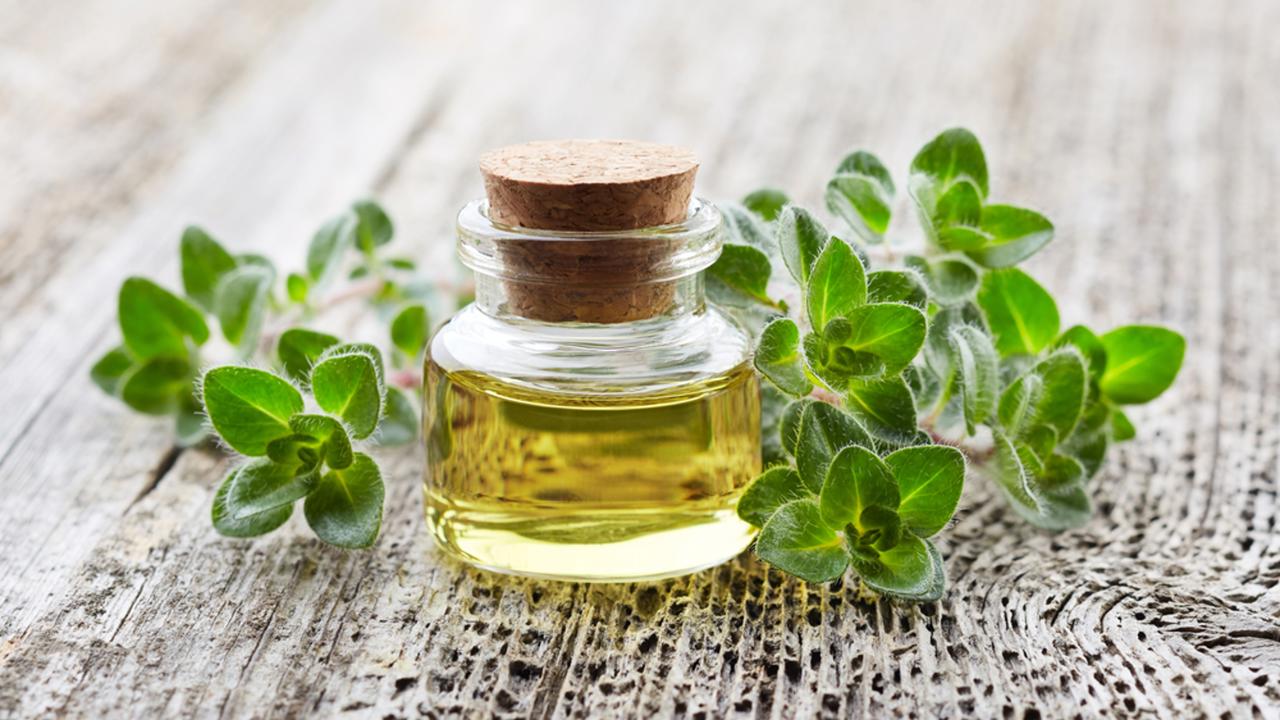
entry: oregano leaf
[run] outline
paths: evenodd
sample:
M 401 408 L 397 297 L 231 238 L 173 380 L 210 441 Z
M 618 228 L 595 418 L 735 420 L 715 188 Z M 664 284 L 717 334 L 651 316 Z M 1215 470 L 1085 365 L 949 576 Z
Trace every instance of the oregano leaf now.
M 811 493 L 802 482 L 798 473 L 794 468 L 782 466 L 770 468 L 751 482 L 738 501 L 737 513 L 740 518 L 756 527 L 763 527 L 778 508 L 794 500 L 810 497 Z
M 366 254 L 371 254 L 376 248 L 391 242 L 394 232 L 394 227 L 389 217 L 380 205 L 371 200 L 364 200 L 353 203 L 353 210 L 356 216 L 356 237 L 357 247 Z
M 125 345 L 135 358 L 142 360 L 160 356 L 183 357 L 188 354 L 187 338 L 199 346 L 208 340 L 209 332 L 202 313 L 188 302 L 149 280 L 139 277 L 130 277 L 122 284 L 118 299 L 118 318 Z
M 425 346 L 430 328 L 427 311 L 424 305 L 416 303 L 405 306 L 400 310 L 392 320 L 390 327 L 390 334 L 393 345 L 406 356 L 412 359 L 416 358 Z
M 377 426 L 382 410 L 383 392 L 373 358 L 364 352 L 352 352 L 347 354 L 326 355 L 313 367 L 311 375 L 311 389 L 317 403 L 322 409 L 339 417 L 350 427 L 355 438 L 363 438 L 369 436 Z
M 836 174 L 828 183 L 826 190 L 826 203 L 829 210 L 844 221 L 865 242 L 874 244 L 882 241 L 891 219 L 891 204 L 895 190 L 890 174 L 881 161 L 870 153 L 859 151 L 846 156 L 837 169 Z
M 380 446 L 394 446 L 407 444 L 416 440 L 419 432 L 419 422 L 418 411 L 405 393 L 398 388 L 388 387 L 386 393 L 386 404 L 384 415 L 375 438 Z
M 121 385 L 122 380 L 133 366 L 133 358 L 124 346 L 118 346 L 108 351 L 96 361 L 90 370 L 90 378 L 101 390 L 110 395 L 116 395 Z
M 865 584 L 873 590 L 901 599 L 926 602 L 939 599 L 945 590 L 945 571 L 940 554 L 929 541 L 912 535 L 904 535 L 899 543 L 887 550 L 878 552 L 875 558 L 852 554 L 851 561 L 854 569 Z
M 175 415 L 175 433 L 178 446 L 184 448 L 194 447 L 205 441 L 209 436 L 211 431 L 207 424 L 202 405 L 195 393 L 195 389 L 192 378 L 188 377 L 184 385 L 184 389 L 178 393 L 177 404 Z
M 1059 438 L 1065 438 L 1071 434 L 1083 412 L 1087 389 L 1087 378 L 1082 356 L 1073 348 L 1056 351 L 1038 363 L 1034 372 L 1042 379 L 1043 385 L 1036 402 L 1034 416 L 1036 423 L 1042 423 L 1054 428 Z
M 966 324 L 951 329 L 949 337 L 953 354 L 953 364 L 957 371 L 963 411 L 967 433 L 971 435 L 975 433 L 977 425 L 985 422 L 996 409 L 999 379 L 999 367 L 997 355 L 990 338 L 980 329 Z
M 303 399 L 300 392 L 287 381 L 267 371 L 252 368 L 233 366 L 220 366 L 205 372 L 202 384 L 204 406 L 214 428 L 225 442 L 235 450 L 249 456 L 265 455 L 267 445 L 273 440 L 293 433 L 288 423 L 290 418 L 303 410 Z
M 777 241 L 784 263 L 795 280 L 803 287 L 807 282 L 814 263 L 828 242 L 829 235 L 825 228 L 806 210 L 788 204 L 778 215 L 775 230 Z
M 989 268 L 1009 267 L 1028 259 L 1051 241 L 1054 235 L 1054 227 L 1048 219 L 1033 210 L 1006 205 L 991 204 L 983 206 L 979 227 L 990 239 L 981 247 L 967 250 L 969 257 L 979 264 Z
M 960 180 L 966 180 L 974 184 L 983 200 L 989 192 L 987 168 L 981 144 L 971 132 L 962 128 L 952 128 L 941 133 L 922 148 L 913 159 L 911 165 L 911 176 L 927 180 L 930 185 L 945 188 Z
M 295 475 L 295 467 L 274 462 L 269 459 L 262 458 L 250 462 L 242 468 L 224 500 L 226 508 L 234 520 L 240 520 L 284 506 L 290 506 L 297 500 L 306 496 L 316 484 L 316 476 L 312 473 Z
M 286 372 L 292 377 L 298 380 L 304 380 L 309 377 L 312 367 L 326 350 L 339 344 L 340 340 L 335 336 L 303 328 L 291 328 L 282 333 L 277 344 L 277 355 Z
M 849 339 L 841 344 L 855 352 L 873 355 L 884 365 L 879 370 L 888 376 L 900 373 L 918 353 L 924 341 L 926 329 L 926 321 L 922 311 L 909 305 L 894 303 L 875 303 L 854 308 L 848 315 L 851 331 Z
M 725 245 L 737 245 L 748 246 L 761 251 L 772 258 L 778 251 L 775 239 L 761 222 L 759 218 L 746 208 L 738 205 L 730 204 L 719 207 L 727 234 Z
M 809 394 L 814 388 L 805 373 L 800 351 L 799 327 L 790 318 L 779 318 L 769 323 L 762 331 L 755 354 L 755 367 L 780 389 L 794 396 L 803 396 Z
M 823 523 L 817 503 L 810 499 L 799 499 L 786 504 L 777 509 L 765 524 L 756 542 L 756 553 L 760 558 L 786 572 L 809 582 L 828 582 L 841 576 L 848 566 L 849 559 L 840 535 Z
M 292 515 L 294 507 L 290 504 L 242 518 L 234 517 L 227 505 L 228 496 L 244 465 L 231 470 L 220 485 L 214 496 L 211 511 L 212 524 L 217 532 L 224 536 L 236 538 L 254 537 L 268 533 L 283 525 Z
M 1106 349 L 1107 366 L 1099 382 L 1103 394 L 1113 402 L 1121 404 L 1142 404 L 1155 399 L 1172 385 L 1182 365 L 1186 343 L 1181 335 L 1164 327 L 1141 325 L 1118 327 L 1099 338 Z
M 235 268 L 238 262 L 225 248 L 199 227 L 189 226 L 184 231 L 180 240 L 181 272 L 184 290 L 187 295 L 206 311 L 212 311 L 214 307 L 215 289 L 221 277 Z
M 358 549 L 372 546 L 378 537 L 382 520 L 385 489 L 379 468 L 372 458 L 362 453 L 356 453 L 352 465 L 344 469 L 333 469 L 323 474 L 304 502 L 304 513 L 309 525 L 321 540 L 340 547 Z
M 783 191 L 772 188 L 763 188 L 748 194 L 742 201 L 743 206 L 766 221 L 774 221 L 778 216 L 783 208 L 789 203 L 789 199 Z
M 295 303 L 304 303 L 307 299 L 310 287 L 307 277 L 299 273 L 290 272 L 286 278 L 286 292 L 289 299 Z
M 318 414 L 296 414 L 289 419 L 289 427 L 293 432 L 314 438 L 324 450 L 324 462 L 332 469 L 343 469 L 349 466 L 354 460 L 352 444 L 345 428 L 334 417 Z
M 916 270 L 926 283 L 929 298 L 940 305 L 951 305 L 972 300 L 976 293 L 980 280 L 978 271 L 970 264 L 953 256 L 930 261 L 918 256 L 910 256 L 905 260 L 907 267 Z
M 852 523 L 860 534 L 868 529 L 863 523 L 863 512 L 871 506 L 879 506 L 895 511 L 899 504 L 899 488 L 889 467 L 874 453 L 864 447 L 850 446 L 842 449 L 832 458 L 821 487 L 819 503 L 822 521 L 831 529 L 840 529 Z
M 912 393 L 901 375 L 881 378 L 861 379 L 851 379 L 846 386 L 844 397 L 846 410 L 861 422 L 872 435 L 893 445 L 903 445 L 913 441 L 918 430 L 916 404 Z
M 918 273 L 900 270 L 879 270 L 867 273 L 867 294 L 866 301 L 870 303 L 904 303 L 924 310 L 928 301 L 928 294 L 923 281 Z
M 837 238 L 832 238 L 819 255 L 813 266 L 806 288 L 806 304 L 811 324 L 813 328 L 825 328 L 828 322 L 838 317 L 848 316 L 854 309 L 865 304 L 867 289 L 864 266 L 846 242 Z
M 793 458 L 796 454 L 801 430 L 801 423 L 803 412 L 809 405 L 818 402 L 811 398 L 799 398 L 791 401 L 784 410 L 779 425 L 779 432 L 782 449 Z
M 1082 325 L 1074 325 L 1063 332 L 1054 343 L 1053 347 L 1057 348 L 1073 346 L 1080 351 L 1087 362 L 1090 377 L 1096 381 L 1100 378 L 1105 370 L 1107 362 L 1107 356 L 1106 349 L 1101 340 L 1092 330 Z
M 842 410 L 826 403 L 815 402 L 805 407 L 801 420 L 801 427 L 795 453 L 796 465 L 803 482 L 810 492 L 816 495 L 820 493 L 832 458 L 842 449 L 853 445 L 872 447 L 871 439 L 863 428 L 850 416 Z
M 192 369 L 187 357 L 153 357 L 132 368 L 121 380 L 120 397 L 130 407 L 139 412 L 156 415 L 169 414 L 178 409 L 182 394 L 190 392 L 192 381 Z
M 891 471 L 899 489 L 900 500 L 896 510 L 910 531 L 919 537 L 929 537 L 941 530 L 953 516 L 963 489 L 966 465 L 964 455 L 956 448 L 940 445 L 931 445 L 899 449 L 885 457 L 884 462 Z
M 332 276 L 347 250 L 354 244 L 356 220 L 350 213 L 345 213 L 328 221 L 314 234 L 307 251 L 306 265 L 308 274 L 315 284 L 322 284 Z
M 1132 439 L 1136 436 L 1136 430 L 1125 413 L 1117 408 L 1113 408 L 1110 415 L 1112 439 L 1118 442 L 1122 442 Z
M 1059 328 L 1059 316 L 1056 304 L 1048 292 L 1027 274 L 1015 267 L 986 272 L 978 292 L 977 300 L 985 315 L 997 349 L 1002 357 L 1018 353 L 1036 355 L 1056 338 Z
M 766 291 L 773 267 L 768 256 L 761 250 L 751 246 L 730 244 L 723 247 L 720 255 L 712 266 L 707 269 L 708 292 L 717 303 L 734 306 L 743 306 L 753 302 L 773 304 Z
M 215 293 L 215 312 L 219 320 L 224 337 L 233 345 L 250 349 L 256 342 L 264 320 L 269 291 L 274 278 L 273 272 L 259 265 L 243 265 L 221 277 Z

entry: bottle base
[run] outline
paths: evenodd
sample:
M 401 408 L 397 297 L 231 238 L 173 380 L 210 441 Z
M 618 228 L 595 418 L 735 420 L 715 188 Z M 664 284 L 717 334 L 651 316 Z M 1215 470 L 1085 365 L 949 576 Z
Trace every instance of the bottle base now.
M 427 519 L 437 546 L 457 559 L 487 571 L 543 580 L 598 583 L 649 581 L 687 575 L 729 561 L 748 547 L 756 531 L 736 516 L 734 508 L 708 513 L 687 514 L 646 512 L 642 511 L 531 517 L 527 514 L 490 513 L 428 508 Z

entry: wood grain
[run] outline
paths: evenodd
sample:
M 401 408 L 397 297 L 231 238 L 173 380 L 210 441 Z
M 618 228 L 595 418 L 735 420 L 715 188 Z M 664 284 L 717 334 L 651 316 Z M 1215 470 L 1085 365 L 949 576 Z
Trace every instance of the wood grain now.
M 105 1 L 18 3 L 0 13 L 0 545 L 0 717 L 216 716 L 487 717 L 1101 717 L 1280 717 L 1280 535 L 1276 533 L 1280 438 L 1280 255 L 1276 254 L 1280 168 L 1278 6 L 1273 3 L 804 3 L 763 9 L 726 2 L 470 4 L 337 0 L 311 4 L 191 2 L 135 9 Z M 693 147 L 702 161 L 700 194 L 728 200 L 769 182 L 816 206 L 824 177 L 847 149 L 875 148 L 900 177 L 914 149 L 943 126 L 971 126 L 987 143 L 994 198 L 1039 207 L 1058 224 L 1058 239 L 1030 268 L 1059 297 L 1065 321 L 1170 323 L 1190 338 L 1184 374 L 1167 396 L 1135 413 L 1141 436 L 1115 453 L 1094 483 L 1099 516 L 1086 528 L 1051 537 L 1026 528 L 976 479 L 968 484 L 959 519 L 941 537 L 951 585 L 944 601 L 918 607 L 859 603 L 852 588 L 804 586 L 745 557 L 697 576 L 656 584 L 598 587 L 513 581 L 461 568 L 435 552 L 422 529 L 418 450 L 381 453 L 390 480 L 385 531 L 375 550 L 349 554 L 319 545 L 298 522 L 253 543 L 219 538 L 208 525 L 209 500 L 228 460 L 211 452 L 173 450 L 166 427 L 98 395 L 85 378 L 91 359 L 114 342 L 114 293 L 124 275 L 140 272 L 176 285 L 176 239 L 185 222 L 201 222 L 234 247 L 262 249 L 291 268 L 318 222 L 361 192 L 380 194 L 396 218 L 402 249 L 451 277 L 453 212 L 482 190 L 474 159 L 489 146 L 549 137 L 636 137 Z

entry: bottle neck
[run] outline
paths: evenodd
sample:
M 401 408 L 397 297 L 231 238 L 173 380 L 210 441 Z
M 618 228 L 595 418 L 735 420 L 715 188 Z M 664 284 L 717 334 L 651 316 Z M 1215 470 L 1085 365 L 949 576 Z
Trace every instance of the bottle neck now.
M 522 319 L 547 322 L 614 323 L 666 318 L 673 319 L 703 313 L 706 308 L 705 280 L 702 271 L 675 280 L 610 286 L 538 283 L 514 280 L 478 273 L 475 278 L 475 306 L 487 315 L 502 320 Z

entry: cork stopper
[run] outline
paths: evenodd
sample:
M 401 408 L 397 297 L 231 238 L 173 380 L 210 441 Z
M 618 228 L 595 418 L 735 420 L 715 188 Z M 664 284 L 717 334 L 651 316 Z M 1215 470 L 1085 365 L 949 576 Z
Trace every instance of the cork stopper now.
M 698 164 L 692 153 L 679 147 L 634 141 L 570 140 L 526 143 L 487 151 L 479 160 L 487 195 L 489 216 L 494 222 L 515 227 L 564 232 L 614 232 L 681 223 L 687 218 Z M 624 322 L 662 315 L 673 303 L 676 285 L 671 281 L 654 282 L 654 270 L 664 265 L 676 248 L 660 236 L 614 237 L 604 240 L 543 238 L 505 242 L 502 251 L 503 259 L 540 281 L 507 281 L 507 305 L 513 313 L 536 320 L 608 323 Z

